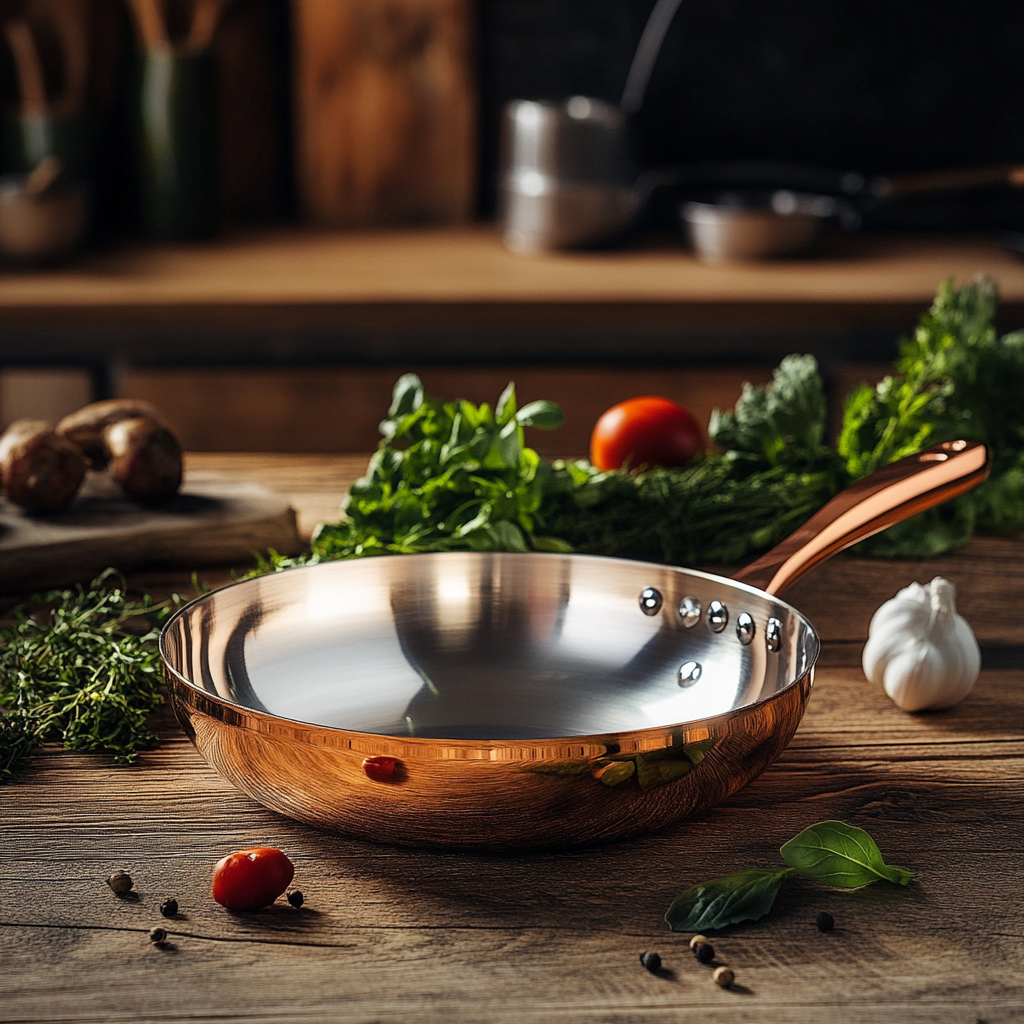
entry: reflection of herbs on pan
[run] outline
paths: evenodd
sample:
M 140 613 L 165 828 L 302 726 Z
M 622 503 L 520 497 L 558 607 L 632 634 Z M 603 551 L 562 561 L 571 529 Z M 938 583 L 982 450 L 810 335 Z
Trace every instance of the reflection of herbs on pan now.
M 903 868 L 887 865 L 873 839 L 862 829 L 837 821 L 824 821 L 811 826 L 782 846 L 780 852 L 787 866 L 775 869 L 752 869 L 693 886 L 676 898 L 665 913 L 665 920 L 673 931 L 695 931 L 716 929 L 748 920 L 759 920 L 770 911 L 784 878 L 795 872 L 828 885 L 843 888 L 856 888 L 882 880 L 905 886 L 913 879 L 914 873 Z
M 159 630 L 171 611 L 171 602 L 155 606 L 147 596 L 140 603 L 129 600 L 114 570 L 107 570 L 88 586 L 43 594 L 11 613 L 17 624 L 0 630 L 0 782 L 16 771 L 21 760 L 43 741 L 62 741 L 66 749 L 109 752 L 117 763 L 131 764 L 141 750 L 151 749 L 157 741 L 148 719 L 160 702 L 159 687 L 161 673 L 157 642 Z
M 708 431 L 718 450 L 703 453 L 687 468 L 600 472 L 588 462 L 548 462 L 523 445 L 522 426 L 555 427 L 562 415 L 553 403 L 532 403 L 517 413 L 513 387 L 506 389 L 495 410 L 463 401 L 441 403 L 424 395 L 415 375 L 401 377 L 381 431 L 384 437 L 363 478 L 352 486 L 342 522 L 319 527 L 304 563 L 377 554 L 443 550 L 576 551 L 686 564 L 737 564 L 783 540 L 847 484 L 927 445 L 961 436 L 986 442 L 992 455 L 992 476 L 980 487 L 863 542 L 858 550 L 877 556 L 919 558 L 955 549 L 977 528 L 1008 533 L 1024 527 L 1024 337 L 1021 331 L 999 337 L 993 324 L 998 292 L 993 281 L 982 277 L 957 290 L 947 281 L 910 339 L 903 341 L 894 374 L 877 387 L 862 386 L 848 399 L 838 450 L 826 446 L 826 402 L 815 360 L 810 356 L 786 356 L 766 389 L 746 385 L 733 413 L 714 412 Z M 274 556 L 256 571 L 289 567 L 298 561 Z
M 532 763 L 524 765 L 521 770 L 526 773 L 571 776 L 589 775 L 607 786 L 617 786 L 634 778 L 643 790 L 660 786 L 684 776 L 694 767 L 702 762 L 715 741 L 710 739 L 698 743 L 675 746 L 635 755 L 620 754 L 588 759 L 573 759 Z

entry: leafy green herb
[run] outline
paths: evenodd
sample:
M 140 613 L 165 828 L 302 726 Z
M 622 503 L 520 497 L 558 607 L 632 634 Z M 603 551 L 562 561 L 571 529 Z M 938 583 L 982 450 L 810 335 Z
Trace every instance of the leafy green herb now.
M 160 702 L 159 683 L 162 674 L 156 640 L 174 602 L 157 605 L 147 596 L 140 603 L 128 600 L 123 580 L 109 568 L 88 586 L 35 595 L 29 604 L 13 610 L 14 625 L 0 631 L 0 778 L 12 775 L 30 751 L 44 741 L 62 741 L 67 749 L 108 752 L 117 763 L 131 764 L 141 750 L 150 749 L 158 741 L 149 724 L 150 715 Z
M 753 869 L 716 879 L 690 888 L 673 901 L 665 915 L 665 920 L 673 931 L 699 931 L 715 929 L 747 920 L 759 920 L 770 911 L 783 880 L 793 868 L 772 869 Z
M 524 426 L 552 429 L 562 423 L 564 416 L 555 403 L 538 401 L 517 409 L 514 385 L 509 384 L 492 410 L 486 403 L 478 406 L 464 400 L 442 403 L 425 395 L 419 377 L 407 373 L 396 384 L 388 417 L 379 425 L 384 440 L 369 463 L 366 475 L 353 485 L 344 508 L 344 522 L 319 527 L 312 541 L 313 561 L 378 554 L 457 550 L 568 550 L 566 543 L 539 533 L 536 518 L 552 467 L 524 443 Z
M 870 884 L 880 878 L 904 886 L 914 877 L 914 873 L 905 869 L 886 865 L 876 844 L 865 830 L 837 821 L 825 821 L 810 827 L 782 846 L 780 851 L 786 864 L 806 876 L 833 886 L 851 888 Z
M 354 484 L 344 508 L 346 520 L 317 528 L 310 556 L 295 560 L 271 556 L 256 573 L 307 562 L 379 554 L 443 550 L 575 551 L 687 565 L 743 563 L 783 540 L 849 483 L 928 444 L 961 436 L 980 439 L 990 447 L 993 468 L 990 479 L 974 490 L 863 542 L 857 550 L 881 557 L 928 558 L 960 546 L 977 528 L 1011 533 L 1024 525 L 1024 331 L 999 337 L 993 325 L 998 295 L 994 282 L 982 277 L 958 290 L 946 281 L 911 339 L 903 341 L 895 373 L 876 388 L 862 387 L 849 398 L 837 451 L 826 445 L 826 397 L 815 359 L 806 355 L 786 356 L 765 389 L 746 384 L 733 412 L 713 412 L 709 435 L 719 450 L 704 452 L 688 468 L 601 472 L 587 462 L 549 463 L 523 444 L 523 425 L 551 429 L 563 420 L 554 404 L 538 401 L 518 410 L 511 383 L 492 408 L 463 401 L 442 403 L 425 395 L 419 378 L 409 373 L 398 380 L 387 418 L 381 424 L 382 441 L 363 479 Z
M 978 528 L 1006 534 L 1024 528 L 1024 401 L 1024 331 L 998 336 L 994 323 L 999 291 L 992 279 L 981 276 L 959 290 L 944 281 L 930 310 L 922 316 L 913 336 L 902 341 L 894 373 L 875 387 L 862 386 L 848 399 L 838 449 L 850 479 L 858 478 L 930 444 L 963 436 L 986 442 L 993 466 L 989 480 L 954 500 L 897 525 L 860 545 L 861 552 L 883 557 L 928 558 L 959 546 Z
M 720 928 L 747 920 L 758 920 L 770 911 L 783 880 L 794 871 L 834 887 L 859 887 L 882 879 L 906 886 L 914 876 L 913 872 L 885 864 L 876 844 L 864 830 L 836 821 L 824 821 L 811 826 L 782 846 L 780 851 L 788 867 L 773 869 L 752 869 L 696 885 L 682 893 L 668 908 L 664 919 L 673 931 L 700 931 Z

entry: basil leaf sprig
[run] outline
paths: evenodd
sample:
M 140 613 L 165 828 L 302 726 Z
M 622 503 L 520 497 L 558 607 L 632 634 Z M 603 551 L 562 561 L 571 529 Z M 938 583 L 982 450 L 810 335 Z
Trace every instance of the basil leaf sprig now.
M 876 844 L 865 830 L 836 821 L 825 821 L 809 827 L 781 847 L 780 852 L 787 865 L 805 876 L 835 887 L 852 888 L 870 884 L 880 879 L 906 886 L 915 874 L 903 868 L 886 865 Z
M 784 878 L 792 872 L 792 868 L 776 869 L 752 869 L 699 884 L 685 891 L 669 906 L 665 919 L 673 931 L 698 931 L 709 930 L 746 920 L 758 920 L 769 912 Z
M 782 846 L 780 851 L 788 867 L 773 869 L 753 869 L 701 883 L 686 890 L 671 903 L 664 918 L 673 931 L 699 931 L 716 929 L 748 920 L 759 920 L 770 911 L 784 879 L 795 872 L 832 886 L 850 888 L 865 886 L 881 879 L 906 886 L 915 874 L 907 869 L 887 865 L 873 839 L 862 829 L 837 821 L 824 821 L 811 826 Z

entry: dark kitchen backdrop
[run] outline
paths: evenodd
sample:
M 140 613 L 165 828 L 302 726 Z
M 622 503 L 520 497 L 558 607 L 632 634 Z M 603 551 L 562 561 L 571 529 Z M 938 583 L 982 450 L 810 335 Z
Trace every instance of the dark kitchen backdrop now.
M 1024 5 L 1017 0 L 827 0 L 684 0 L 667 36 L 637 123 L 637 140 L 648 165 L 706 160 L 763 159 L 794 161 L 865 173 L 918 171 L 1024 160 Z M 498 127 L 502 105 L 511 98 L 554 98 L 580 93 L 616 102 L 653 0 L 483 0 L 481 7 L 482 207 L 493 210 Z M 976 225 L 1024 225 L 1024 199 L 996 191 L 976 196 L 906 203 L 889 214 L 900 223 L 949 228 Z

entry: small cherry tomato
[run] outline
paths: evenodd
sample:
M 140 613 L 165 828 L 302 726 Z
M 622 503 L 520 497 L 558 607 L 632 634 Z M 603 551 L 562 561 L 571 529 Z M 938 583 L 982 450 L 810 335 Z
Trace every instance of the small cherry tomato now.
M 591 463 L 601 471 L 625 468 L 634 469 L 644 465 L 667 467 L 684 467 L 705 447 L 703 435 L 694 417 L 685 409 L 665 398 L 648 396 L 632 399 L 613 406 L 599 418 L 591 436 Z
M 236 910 L 256 910 L 273 903 L 286 889 L 294 876 L 294 866 L 288 857 L 279 849 L 267 847 L 255 847 L 238 851 L 222 858 L 215 867 L 212 886 L 212 895 L 216 902 L 229 909 Z

